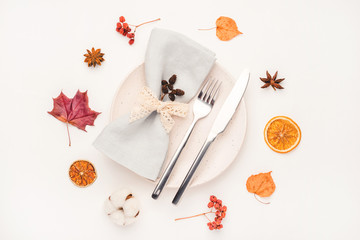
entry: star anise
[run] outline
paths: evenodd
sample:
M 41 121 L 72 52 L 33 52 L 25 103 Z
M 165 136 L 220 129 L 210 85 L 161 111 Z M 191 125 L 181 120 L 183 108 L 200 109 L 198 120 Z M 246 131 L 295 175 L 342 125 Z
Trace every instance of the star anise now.
M 268 71 L 266 71 L 267 78 L 261 78 L 260 76 L 260 80 L 264 82 L 265 84 L 260 88 L 266 88 L 270 86 L 276 91 L 276 88 L 280 89 L 284 89 L 283 88 L 279 83 L 286 79 L 285 78 L 279 79 L 277 79 L 277 77 L 278 72 L 277 70 L 273 77 L 272 78 Z
M 92 48 L 92 49 L 90 52 L 87 48 L 87 54 L 84 54 L 85 58 L 84 62 L 87 62 L 89 67 L 93 66 L 94 67 L 97 65 L 95 64 L 101 65 L 101 61 L 102 63 L 104 60 L 103 55 L 104 57 L 104 53 L 101 53 L 101 49 L 94 50 L 96 49 Z

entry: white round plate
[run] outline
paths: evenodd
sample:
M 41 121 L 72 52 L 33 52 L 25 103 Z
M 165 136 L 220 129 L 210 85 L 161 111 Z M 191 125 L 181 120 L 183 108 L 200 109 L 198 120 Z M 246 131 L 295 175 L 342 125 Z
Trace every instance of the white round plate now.
M 196 186 L 212 180 L 223 172 L 236 158 L 244 139 L 246 130 L 246 109 L 244 100 L 242 100 L 231 121 L 224 132 L 218 136 L 209 148 L 191 182 L 191 186 Z M 167 186 L 171 188 L 179 187 L 197 154 L 205 140 L 221 106 L 234 85 L 235 79 L 216 63 L 207 78 L 220 80 L 222 83 L 218 98 L 212 110 L 208 116 L 198 121 L 193 131 L 174 168 L 171 176 L 168 181 Z M 145 80 L 144 63 L 129 74 L 117 91 L 114 98 L 111 109 L 111 121 L 124 114 L 128 113 L 135 102 L 137 95 L 145 84 Z M 192 105 L 195 99 L 194 97 L 190 102 L 190 110 L 188 116 L 184 118 L 174 117 L 175 125 L 170 133 L 170 140 L 167 155 L 161 172 L 161 174 L 181 141 L 193 118 L 192 110 Z M 159 86 L 161 80 L 159 78 Z

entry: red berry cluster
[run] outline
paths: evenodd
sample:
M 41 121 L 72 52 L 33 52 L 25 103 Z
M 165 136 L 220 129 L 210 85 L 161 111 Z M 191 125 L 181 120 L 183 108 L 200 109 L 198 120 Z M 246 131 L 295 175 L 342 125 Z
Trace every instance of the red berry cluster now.
M 119 22 L 117 24 L 116 31 L 123 35 L 123 36 L 127 36 L 130 40 L 129 39 L 129 43 L 131 46 L 134 42 L 135 32 L 131 33 L 131 28 L 130 28 L 128 23 L 125 22 L 125 20 L 124 16 L 122 16 L 119 18 Z
M 211 210 L 211 212 L 214 208 L 216 210 L 215 214 L 216 216 L 213 222 L 209 221 L 209 223 L 207 224 L 210 230 L 219 229 L 223 228 L 222 221 L 225 217 L 226 215 L 227 207 L 224 205 L 222 205 L 222 200 L 218 199 L 217 199 L 214 195 L 210 196 L 210 203 L 209 201 L 208 206 Z
M 210 197 L 210 201 L 207 206 L 210 208 L 210 211 L 191 216 L 187 217 L 179 218 L 175 219 L 175 221 L 192 218 L 202 216 L 204 215 L 209 221 L 210 222 L 206 225 L 208 226 L 210 230 L 219 230 L 223 228 L 222 221 L 225 217 L 226 215 L 227 207 L 226 206 L 222 204 L 222 200 L 218 199 L 213 195 L 211 196 Z M 209 213 L 214 213 L 215 215 L 214 221 L 211 221 L 207 215 L 207 214 L 211 214 Z

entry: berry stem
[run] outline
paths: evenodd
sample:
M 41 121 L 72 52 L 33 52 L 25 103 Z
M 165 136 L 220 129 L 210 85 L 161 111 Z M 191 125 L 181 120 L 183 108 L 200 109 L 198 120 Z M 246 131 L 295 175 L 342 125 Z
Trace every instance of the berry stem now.
M 257 198 L 255 193 L 254 192 L 254 196 L 256 200 L 263 204 L 270 204 L 270 202 L 264 202 L 260 200 Z
M 212 27 L 214 28 L 202 29 L 197 29 L 200 30 L 211 30 L 216 28 L 218 27 Z
M 137 28 L 143 25 L 157 21 L 162 20 L 159 18 L 154 20 L 149 21 L 136 25 L 129 24 L 130 26 L 134 26 L 135 27 L 134 32 L 135 33 Z
M 204 215 L 207 217 L 206 214 L 210 213 L 214 213 L 212 211 L 208 211 L 210 212 L 207 212 L 195 215 L 187 217 L 179 218 L 175 219 L 175 221 L 186 219 L 192 218 Z
M 206 214 L 203 215 L 208 219 L 209 222 L 212 222 Z
M 140 24 L 135 26 L 136 28 L 141 26 L 145 24 L 153 22 L 158 21 L 161 19 L 160 18 L 146 22 Z
M 66 124 L 67 130 L 69 142 L 69 146 L 71 146 L 71 142 L 69 130 L 68 124 L 69 125 L 67 121 Z

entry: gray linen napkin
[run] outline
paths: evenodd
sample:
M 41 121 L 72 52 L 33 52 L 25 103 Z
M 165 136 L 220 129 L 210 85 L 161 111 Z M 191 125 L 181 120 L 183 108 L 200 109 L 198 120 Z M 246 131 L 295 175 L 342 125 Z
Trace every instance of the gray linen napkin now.
M 176 86 L 184 90 L 186 95 L 175 99 L 177 101 L 186 103 L 195 95 L 201 84 L 212 68 L 215 61 L 215 54 L 206 48 L 183 35 L 169 30 L 155 28 L 152 32 L 149 40 L 145 58 L 145 76 L 147 85 L 156 95 L 160 97 L 161 90 L 160 85 L 163 79 L 168 79 L 175 73 L 178 79 Z M 158 176 L 165 158 L 168 146 L 169 137 L 161 123 L 158 112 L 153 112 L 148 117 L 129 123 L 129 119 L 130 113 L 115 120 L 108 125 L 104 129 L 94 142 L 94 146 L 99 150 L 112 159 L 125 167 L 142 176 L 151 180 L 155 180 Z

